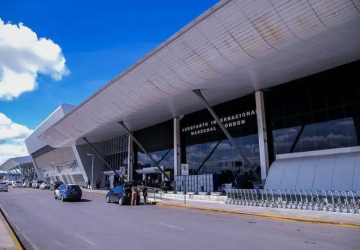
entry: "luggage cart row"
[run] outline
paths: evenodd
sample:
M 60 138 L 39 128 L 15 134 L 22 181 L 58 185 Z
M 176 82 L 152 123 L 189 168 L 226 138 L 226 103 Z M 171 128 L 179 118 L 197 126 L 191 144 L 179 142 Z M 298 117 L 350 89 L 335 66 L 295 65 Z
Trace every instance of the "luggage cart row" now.
M 343 213 L 360 214 L 360 191 L 313 190 L 269 190 L 247 189 L 227 189 L 226 192 L 227 198 L 224 203 L 228 204 L 253 206 L 270 207 L 292 209 L 326 211 Z

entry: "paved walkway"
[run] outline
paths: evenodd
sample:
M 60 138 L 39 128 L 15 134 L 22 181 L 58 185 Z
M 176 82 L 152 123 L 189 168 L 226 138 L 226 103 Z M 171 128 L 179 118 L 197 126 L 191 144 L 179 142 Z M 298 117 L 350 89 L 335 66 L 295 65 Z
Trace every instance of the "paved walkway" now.
M 0 250 L 16 250 L 18 249 L 8 229 L 9 229 L 8 226 L 4 220 L 3 216 L 0 213 Z
M 195 209 L 208 211 L 232 213 L 276 219 L 284 219 L 296 221 L 310 222 L 319 223 L 341 225 L 352 227 L 360 228 L 360 214 L 348 214 L 328 212 L 301 210 L 261 207 L 246 206 L 240 205 L 232 205 L 216 202 L 208 202 L 191 200 L 187 200 L 185 206 L 184 199 L 175 199 L 163 198 L 167 195 L 156 194 L 155 200 L 153 197 L 153 193 L 149 193 L 148 200 L 151 202 L 155 201 L 158 205 L 178 207 Z M 104 195 L 109 191 L 105 190 L 84 190 L 84 192 L 91 192 L 97 194 L 102 194 Z

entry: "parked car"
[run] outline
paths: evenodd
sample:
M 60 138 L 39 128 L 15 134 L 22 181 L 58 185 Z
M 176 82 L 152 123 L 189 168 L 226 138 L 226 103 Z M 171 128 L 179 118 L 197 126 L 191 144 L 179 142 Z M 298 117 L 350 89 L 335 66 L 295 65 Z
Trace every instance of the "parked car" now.
M 3 192 L 8 192 L 8 186 L 6 182 L 4 181 L 0 181 L 0 191 Z
M 82 192 L 81 187 L 75 184 L 61 184 L 54 192 L 54 197 L 55 199 L 59 199 L 63 202 L 66 200 L 70 200 L 81 201 L 82 196 Z
M 21 181 L 13 181 L 12 186 L 14 188 L 22 188 L 22 184 Z
M 123 185 L 114 187 L 114 188 L 109 191 L 108 192 L 106 196 L 106 202 L 108 203 L 112 202 L 116 202 L 120 205 L 129 205 L 131 202 L 131 194 L 132 182 L 128 182 L 124 184 Z M 140 192 L 138 192 L 136 204 L 140 204 Z
M 55 190 L 60 186 L 65 183 L 61 182 L 62 181 L 56 181 L 58 182 L 51 183 L 50 186 L 50 190 L 54 191 Z
M 34 181 L 32 184 L 32 188 L 36 189 L 40 189 L 39 188 L 41 184 L 42 183 L 44 182 L 40 180 L 38 181 Z
M 50 189 L 50 183 L 48 182 L 42 182 L 40 185 L 39 189 L 43 190 L 46 189 Z

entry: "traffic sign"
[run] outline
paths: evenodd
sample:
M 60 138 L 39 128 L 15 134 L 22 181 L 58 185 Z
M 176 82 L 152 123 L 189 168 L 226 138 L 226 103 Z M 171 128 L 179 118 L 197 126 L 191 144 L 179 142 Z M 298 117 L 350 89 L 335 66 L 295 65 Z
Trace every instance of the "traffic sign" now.
M 189 168 L 188 164 L 181 164 L 181 175 L 189 175 Z

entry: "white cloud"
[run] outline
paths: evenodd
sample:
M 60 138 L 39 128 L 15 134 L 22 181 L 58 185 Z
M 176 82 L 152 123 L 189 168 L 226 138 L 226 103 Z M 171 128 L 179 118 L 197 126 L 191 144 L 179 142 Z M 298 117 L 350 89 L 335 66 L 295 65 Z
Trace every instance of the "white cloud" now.
M 232 149 L 232 146 L 228 143 L 220 143 L 216 149 L 217 150 L 225 150 Z M 216 143 L 212 143 L 211 145 L 210 143 L 210 148 L 211 150 L 215 148 L 214 147 L 218 144 Z
M 10 118 L 0 112 L 0 164 L 1 164 L 10 158 L 28 155 L 28 153 L 24 141 L 25 138 L 32 133 L 32 130 L 23 125 L 12 122 Z
M 66 61 L 62 53 L 60 46 L 49 39 L 43 38 L 38 38 L 37 34 L 21 23 L 18 25 L 7 23 L 0 19 L 0 99 L 9 100 L 16 98 L 23 93 L 33 91 L 37 86 L 36 80 L 39 74 L 49 75 L 55 80 L 59 80 L 69 72 L 65 64 Z

